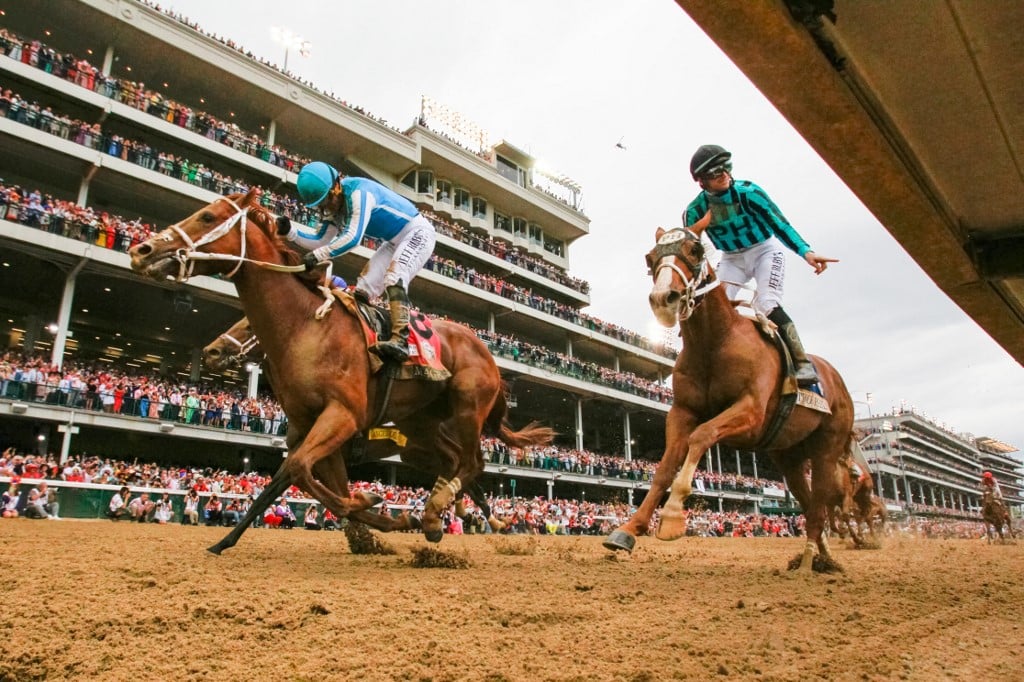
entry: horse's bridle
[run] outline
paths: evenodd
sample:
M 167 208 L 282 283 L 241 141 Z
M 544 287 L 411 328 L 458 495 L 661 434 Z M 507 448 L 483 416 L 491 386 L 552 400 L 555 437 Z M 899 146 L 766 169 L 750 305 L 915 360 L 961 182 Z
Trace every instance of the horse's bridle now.
M 288 273 L 297 273 L 306 271 L 305 265 L 289 266 L 246 258 L 246 238 L 248 209 L 242 208 L 227 196 L 221 196 L 216 200 L 228 202 L 236 211 L 224 221 L 203 235 L 200 239 L 193 241 L 181 226 L 181 222 L 171 225 L 153 238 L 169 242 L 173 241 L 175 234 L 183 240 L 187 246 L 176 250 L 171 258 L 179 263 L 179 271 L 174 281 L 185 282 L 192 276 L 195 261 L 206 260 L 234 261 L 236 266 L 223 277 L 230 279 L 238 272 L 243 263 L 249 263 L 266 269 Z M 198 247 L 214 242 L 227 234 L 238 224 L 240 232 L 240 255 L 200 252 Z M 334 299 L 333 294 L 327 284 L 320 284 L 318 288 L 326 300 L 316 311 L 315 319 L 322 319 L 330 309 Z M 323 282 L 330 283 L 332 274 L 332 265 L 329 261 Z
M 700 237 L 687 227 L 666 232 L 659 240 L 653 252 L 654 256 L 652 270 L 653 277 L 656 281 L 660 271 L 667 268 L 675 272 L 685 284 L 681 297 L 679 315 L 679 321 L 687 320 L 706 294 L 720 285 L 721 281 L 716 278 L 708 284 L 707 280 L 713 274 L 705 251 L 702 255 L 700 262 L 696 264 L 691 263 L 682 253 L 681 244 L 688 239 L 699 241 Z M 675 263 L 675 259 L 681 260 L 689 271 L 689 276 Z
M 154 238 L 169 242 L 173 241 L 175 233 L 187 246 L 177 249 L 172 257 L 179 265 L 179 271 L 174 281 L 185 282 L 192 276 L 195 261 L 206 260 L 234 261 L 236 266 L 223 277 L 230 279 L 235 275 L 244 263 L 251 263 L 264 268 L 285 272 L 303 272 L 306 266 L 290 266 L 254 260 L 246 258 L 246 234 L 248 223 L 248 209 L 242 208 L 231 199 L 223 195 L 216 200 L 228 202 L 236 211 L 224 221 L 203 235 L 197 240 L 193 241 L 181 226 L 180 222 L 170 226 Z M 213 242 L 228 234 L 238 224 L 240 232 L 240 255 L 200 252 L 199 247 Z
M 223 339 L 233 344 L 237 347 L 237 353 L 236 357 L 245 357 L 254 348 L 259 344 L 258 338 L 253 334 L 245 341 L 240 341 L 228 333 L 226 332 L 221 334 L 218 338 Z

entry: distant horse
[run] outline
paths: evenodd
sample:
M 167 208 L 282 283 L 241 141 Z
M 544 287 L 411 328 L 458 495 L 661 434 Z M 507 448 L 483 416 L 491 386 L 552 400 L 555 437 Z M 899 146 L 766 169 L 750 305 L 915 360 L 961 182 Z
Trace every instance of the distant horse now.
M 754 322 L 740 315 L 724 293 L 696 232 L 688 229 L 657 229 L 655 247 L 645 256 L 655 284 L 648 300 L 656 317 L 667 328 L 679 323 L 684 344 L 673 370 L 673 403 L 666 420 L 666 445 L 648 494 L 630 520 L 609 535 L 603 544 L 610 549 L 632 550 L 636 536 L 647 533 L 652 516 L 666 491 L 670 491 L 656 535 L 663 540 L 680 538 L 686 531 L 683 502 L 691 494 L 693 474 L 703 454 L 715 444 L 770 453 L 806 516 L 807 541 L 798 567 L 803 571 L 815 570 L 815 555 L 820 552 L 819 568 L 835 566 L 823 533 L 829 509 L 843 501 L 841 457 L 847 452 L 853 421 L 853 404 L 841 376 L 822 358 L 812 357 L 830 415 L 796 403 L 783 423 L 773 421 L 779 407 L 785 379 L 778 350 Z M 804 478 L 804 463 L 810 460 L 811 484 Z
M 273 388 L 277 381 L 273 367 L 263 354 L 259 342 L 247 318 L 243 317 L 203 349 L 203 361 L 206 366 L 218 372 L 239 365 L 246 360 L 258 361 L 262 360 L 264 373 Z M 432 448 L 416 447 L 408 442 L 403 446 L 389 439 L 367 439 L 354 454 L 352 441 L 344 445 L 341 454 L 348 465 L 377 461 L 398 453 L 403 462 L 431 474 L 438 475 Z M 477 480 L 464 484 L 466 491 L 495 532 L 502 530 L 506 525 L 494 516 L 484 491 Z M 406 530 L 412 522 L 401 515 L 397 522 L 381 519 L 370 519 L 369 525 L 381 530 Z M 321 463 L 325 466 L 333 466 L 333 455 Z M 466 516 L 463 509 L 458 515 Z M 460 506 L 457 500 L 457 512 Z
M 240 301 L 275 375 L 285 380 L 275 382 L 276 395 L 288 418 L 288 457 L 238 525 L 209 551 L 218 553 L 232 546 L 267 506 L 294 483 L 341 517 L 367 510 L 375 501 L 359 492 L 349 496 L 344 458 L 335 456 L 330 466 L 317 465 L 336 454 L 357 434 L 380 421 L 392 421 L 413 442 L 427 447 L 441 472 L 424 508 L 422 523 L 427 541 L 437 542 L 443 537 L 441 514 L 458 492 L 484 469 L 479 436 L 484 430 L 516 448 L 549 443 L 555 433 L 534 423 L 516 432 L 508 425 L 504 386 L 493 357 L 471 329 L 455 322 L 433 321 L 433 331 L 440 340 L 442 364 L 452 375 L 445 381 L 395 381 L 390 391 L 373 371 L 360 321 L 343 306 L 326 309 L 324 299 L 293 274 L 302 270 L 298 256 L 278 239 L 272 215 L 258 204 L 258 189 L 218 199 L 130 250 L 132 270 L 154 279 L 183 281 L 196 274 L 220 275 L 234 281 Z
M 876 525 L 876 521 L 880 524 L 877 529 L 883 532 L 887 514 L 884 504 L 874 493 L 874 482 L 869 472 L 857 472 L 851 469 L 849 473 L 849 484 L 842 503 L 830 510 L 829 516 L 831 529 L 842 538 L 849 534 L 857 547 L 868 547 L 861 531 L 865 526 L 869 534 L 877 540 Z
M 993 541 L 997 533 L 1000 541 L 1005 541 L 1003 530 L 1004 525 L 1011 538 L 1016 538 L 1009 512 L 1004 502 L 989 491 L 984 491 L 982 502 L 982 515 L 985 525 L 986 533 L 989 543 Z

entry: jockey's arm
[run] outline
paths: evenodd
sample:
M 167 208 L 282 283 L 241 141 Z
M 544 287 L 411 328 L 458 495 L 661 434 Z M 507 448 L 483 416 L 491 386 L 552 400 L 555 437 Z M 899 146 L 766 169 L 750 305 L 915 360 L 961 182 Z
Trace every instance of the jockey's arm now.
M 349 217 L 346 225 L 327 246 L 328 258 L 333 259 L 355 248 L 361 241 L 367 229 L 376 203 L 373 195 L 360 189 L 355 189 L 348 198 L 350 206 Z

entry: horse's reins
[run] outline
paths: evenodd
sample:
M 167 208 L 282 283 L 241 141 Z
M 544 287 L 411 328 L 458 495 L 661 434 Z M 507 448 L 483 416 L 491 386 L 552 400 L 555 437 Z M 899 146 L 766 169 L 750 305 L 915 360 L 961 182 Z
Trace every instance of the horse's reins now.
M 690 229 L 685 228 L 674 235 L 674 231 L 665 234 L 655 248 L 658 263 L 653 272 L 655 280 L 662 269 L 667 268 L 677 273 L 685 284 L 680 305 L 679 320 L 685 320 L 689 318 L 703 296 L 717 287 L 721 284 L 721 280 L 716 279 L 710 283 L 704 284 L 711 273 L 709 262 L 705 253 L 697 266 L 691 264 L 683 257 L 681 249 L 677 248 L 676 243 L 684 239 L 687 234 L 698 240 L 699 236 Z M 668 258 L 679 258 L 691 272 L 689 276 L 673 261 Z M 668 235 L 674 236 L 666 241 Z
M 173 240 L 172 231 L 184 241 L 187 246 L 176 250 L 172 258 L 179 263 L 179 271 L 174 281 L 184 282 L 192 276 L 195 261 L 206 260 L 235 261 L 235 267 L 223 277 L 230 280 L 246 262 L 262 268 L 279 272 L 292 273 L 305 272 L 306 265 L 289 266 L 246 258 L 246 238 L 248 209 L 243 209 L 228 197 L 222 196 L 216 200 L 227 202 L 235 209 L 235 213 L 194 242 L 181 226 L 180 222 L 169 226 L 156 237 L 169 242 Z M 241 233 L 239 255 L 201 252 L 197 248 L 215 241 L 229 233 L 237 224 Z M 333 303 L 334 297 L 329 287 L 321 283 L 318 287 L 326 301 L 316 310 L 315 317 L 319 320 L 325 316 Z M 329 260 L 323 282 L 331 282 L 332 264 Z

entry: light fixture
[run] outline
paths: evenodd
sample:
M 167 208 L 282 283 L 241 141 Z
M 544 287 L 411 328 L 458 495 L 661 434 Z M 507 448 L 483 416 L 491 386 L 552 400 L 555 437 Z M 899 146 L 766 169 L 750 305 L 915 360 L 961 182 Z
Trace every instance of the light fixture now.
M 11 406 L 11 411 L 16 414 L 23 414 L 27 412 L 27 404 L 21 403 L 13 403 Z
M 285 439 L 279 437 L 275 437 L 271 439 L 271 445 L 275 447 L 283 447 L 285 444 Z M 284 454 L 287 456 L 287 453 Z
M 159 425 L 159 429 L 161 432 L 168 433 L 174 430 L 175 426 L 173 423 L 164 422 Z

